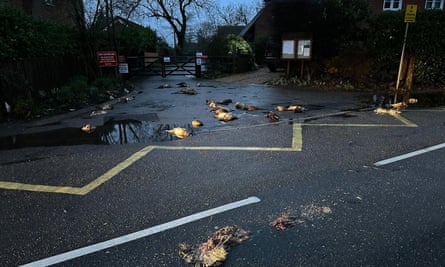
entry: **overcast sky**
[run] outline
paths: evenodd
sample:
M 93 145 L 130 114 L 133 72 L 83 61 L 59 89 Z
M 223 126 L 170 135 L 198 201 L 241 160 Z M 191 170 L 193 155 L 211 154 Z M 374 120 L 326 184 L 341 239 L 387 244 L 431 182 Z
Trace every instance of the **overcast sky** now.
M 167 41 L 171 45 L 173 45 L 173 31 L 164 20 L 158 19 L 149 19 L 143 24 L 145 24 L 157 32 L 157 34 Z M 212 0 L 217 4 L 221 6 L 234 5 L 236 6 L 242 4 L 246 4 L 250 6 L 258 6 L 262 4 L 264 0 Z M 195 25 L 199 23 L 199 19 L 205 21 L 206 14 L 204 14 L 198 18 L 193 19 L 193 20 L 189 25 L 189 29 Z

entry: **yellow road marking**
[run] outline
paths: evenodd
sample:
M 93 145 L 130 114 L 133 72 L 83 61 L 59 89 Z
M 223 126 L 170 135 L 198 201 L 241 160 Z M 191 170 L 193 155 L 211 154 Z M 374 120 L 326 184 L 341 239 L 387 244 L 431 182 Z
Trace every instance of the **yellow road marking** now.
M 338 124 L 320 123 L 304 123 L 303 126 L 312 126 L 331 127 L 407 127 L 409 126 L 404 124 L 402 125 L 381 124 Z M 414 126 L 410 126 L 408 127 L 412 127 Z
M 9 182 L 0 182 L 0 188 L 14 190 L 41 192 L 52 193 L 59 193 L 79 195 L 85 195 L 108 181 L 155 149 L 166 150 L 212 150 L 235 151 L 280 151 L 278 152 L 288 151 L 292 152 L 301 151 L 302 139 L 301 128 L 301 124 L 295 124 L 293 128 L 292 147 L 288 148 L 284 147 L 247 147 L 225 146 L 207 146 L 195 147 L 173 146 L 153 146 L 149 145 L 138 151 L 97 178 L 83 187 L 53 186 L 29 184 Z
M 82 195 L 84 195 L 88 193 L 109 180 L 130 166 L 138 160 L 145 156 L 153 150 L 153 146 L 148 146 L 135 153 L 128 158 L 111 169 L 88 184 L 82 187 L 81 190 Z
M 292 148 L 296 151 L 301 151 L 302 149 L 302 124 L 294 124 L 293 127 L 293 131 Z
M 399 114 L 392 114 L 389 116 L 391 116 L 403 123 L 404 124 L 340 124 L 320 123 L 302 123 L 303 126 L 312 126 L 333 127 L 417 127 L 419 126 Z
M 29 184 L 10 182 L 6 182 L 0 181 L 0 188 L 5 189 L 15 190 L 30 191 L 38 192 L 57 193 L 61 193 L 78 195 L 82 195 L 83 194 L 79 192 L 80 188 L 64 186 L 59 186 L 37 185 Z
M 417 125 L 410 121 L 404 117 L 403 117 L 399 114 L 394 114 L 393 117 L 394 117 L 406 125 L 406 126 L 411 127 L 417 127 Z
M 233 151 L 265 151 L 288 152 L 297 152 L 302 150 L 302 126 L 314 126 L 347 127 L 417 127 L 417 125 L 400 115 L 397 114 L 392 116 L 404 123 L 400 125 L 380 124 L 329 124 L 297 123 L 293 125 L 292 136 L 292 143 L 291 147 L 248 147 L 226 146 L 204 146 L 196 147 L 174 146 L 153 146 L 149 145 L 138 151 L 88 184 L 82 187 L 57 186 L 39 185 L 0 181 L 0 188 L 4 189 L 30 191 L 52 193 L 60 193 L 78 195 L 83 195 L 87 194 L 111 179 L 155 149 L 164 150 L 210 150 Z

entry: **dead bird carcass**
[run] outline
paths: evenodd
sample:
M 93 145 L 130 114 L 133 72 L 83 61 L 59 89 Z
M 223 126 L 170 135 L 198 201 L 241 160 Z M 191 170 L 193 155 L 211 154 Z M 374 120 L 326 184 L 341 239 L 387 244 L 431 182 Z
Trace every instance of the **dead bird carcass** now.
M 177 127 L 169 130 L 165 130 L 165 132 L 169 133 L 176 136 L 177 137 L 181 139 L 183 139 L 189 136 L 190 136 L 190 134 L 185 128 Z
M 240 244 L 249 238 L 250 232 L 247 231 L 234 225 L 221 228 L 208 237 L 207 241 L 198 245 L 193 247 L 185 243 L 181 243 L 179 246 L 179 255 L 187 264 L 195 264 L 195 266 L 219 266 L 225 261 L 229 250 L 233 247 Z
M 272 111 L 271 111 L 267 113 L 266 113 L 265 117 L 269 119 L 272 122 L 278 122 L 280 119 L 279 115 Z
M 173 93 L 174 94 L 179 94 L 194 95 L 198 94 L 198 93 L 195 89 L 191 88 L 185 88 L 187 89 L 182 89 L 178 91 Z
M 229 121 L 236 120 L 237 118 L 237 117 L 230 113 L 225 112 L 221 112 L 217 114 L 215 114 L 215 117 L 220 121 L 228 122 Z

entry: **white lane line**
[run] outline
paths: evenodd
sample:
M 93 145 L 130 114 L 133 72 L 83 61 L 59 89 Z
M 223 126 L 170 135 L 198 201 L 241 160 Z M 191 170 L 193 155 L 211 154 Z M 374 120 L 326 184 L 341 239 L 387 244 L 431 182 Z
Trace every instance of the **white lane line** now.
M 429 152 L 443 148 L 445 148 L 445 143 L 443 143 L 437 145 L 422 149 L 412 152 L 402 155 L 394 157 L 374 163 L 375 166 L 381 166 L 393 163 L 397 161 L 403 160 L 408 158 L 413 157 Z
M 89 254 L 112 247 L 139 239 L 145 237 L 164 231 L 195 221 L 211 216 L 248 205 L 260 202 L 258 197 L 253 196 L 246 199 L 231 203 L 211 209 L 200 212 L 181 218 L 162 224 L 155 226 L 136 232 L 109 240 L 81 248 L 70 251 L 50 257 L 39 260 L 23 265 L 25 267 L 48 266 L 66 261 Z

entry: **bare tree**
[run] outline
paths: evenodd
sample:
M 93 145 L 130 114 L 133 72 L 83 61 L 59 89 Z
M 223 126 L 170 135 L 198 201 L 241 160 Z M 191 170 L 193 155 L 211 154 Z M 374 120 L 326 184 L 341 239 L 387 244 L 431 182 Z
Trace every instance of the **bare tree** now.
M 148 17 L 164 19 L 168 23 L 172 29 L 177 40 L 177 45 L 179 49 L 183 48 L 187 31 L 188 23 L 194 12 L 205 7 L 207 5 L 212 1 L 206 0 L 146 0 L 146 8 Z
M 249 22 L 256 14 L 261 8 L 261 2 L 251 2 L 250 4 L 244 3 L 239 3 L 236 5 L 226 5 L 216 9 L 215 10 L 219 20 L 219 23 L 225 25 L 247 25 Z
M 132 0 L 128 1 L 124 0 L 99 0 L 91 1 L 84 0 L 82 5 L 82 1 L 72 1 L 74 9 L 78 29 L 82 38 L 82 46 L 84 59 L 86 63 L 87 72 L 89 76 L 94 76 L 96 64 L 96 51 L 98 50 L 100 35 L 105 31 L 108 36 L 108 44 L 109 48 L 117 51 L 118 44 L 115 37 L 114 22 L 115 16 L 118 15 L 127 19 L 136 12 L 142 0 Z

